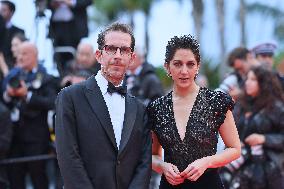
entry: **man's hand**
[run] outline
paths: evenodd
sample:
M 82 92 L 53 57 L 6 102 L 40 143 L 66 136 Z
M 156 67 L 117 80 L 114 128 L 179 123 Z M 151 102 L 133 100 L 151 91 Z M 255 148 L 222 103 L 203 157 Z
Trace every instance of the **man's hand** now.
M 21 85 L 19 88 L 13 88 L 9 86 L 7 88 L 7 94 L 12 97 L 21 97 L 25 98 L 27 94 L 28 90 L 24 81 L 22 80 L 20 81 Z

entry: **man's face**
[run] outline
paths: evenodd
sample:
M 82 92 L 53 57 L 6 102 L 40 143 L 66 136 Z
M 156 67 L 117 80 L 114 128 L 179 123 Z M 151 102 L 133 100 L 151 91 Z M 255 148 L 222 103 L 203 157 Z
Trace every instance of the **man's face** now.
M 98 61 L 102 66 L 101 70 L 106 76 L 112 80 L 117 81 L 121 81 L 123 78 L 130 64 L 134 59 L 136 55 L 132 52 L 131 45 L 131 37 L 129 34 L 118 31 L 109 31 L 105 36 L 105 45 L 103 49 L 101 50 L 97 50 L 96 53 L 96 57 Z
M 90 68 L 95 62 L 95 58 L 93 50 L 94 49 L 90 46 L 92 45 L 88 45 L 82 44 L 84 45 L 79 45 L 76 56 L 77 61 L 78 65 L 84 68 Z
M 266 53 L 268 54 L 258 54 L 256 57 L 256 58 L 260 63 L 260 64 L 265 66 L 270 69 L 272 69 L 273 63 L 273 55 L 271 54 Z
M 131 72 L 134 72 L 139 66 L 143 64 L 144 60 L 143 56 L 137 52 L 136 51 L 136 56 L 133 62 L 130 64 L 129 69 Z
M 36 65 L 37 63 L 37 53 L 35 48 L 29 45 L 24 44 L 20 46 L 19 51 L 19 56 L 18 58 L 19 62 L 19 66 L 25 70 L 31 71 Z
M 0 13 L 5 20 L 6 22 L 10 20 L 13 14 L 10 10 L 9 7 L 5 4 L 1 3 L 0 6 Z

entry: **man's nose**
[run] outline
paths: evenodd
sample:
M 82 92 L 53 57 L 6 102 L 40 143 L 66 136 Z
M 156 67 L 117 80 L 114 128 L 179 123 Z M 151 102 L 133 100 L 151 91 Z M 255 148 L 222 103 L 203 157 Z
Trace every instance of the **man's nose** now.
M 114 53 L 114 58 L 121 58 L 122 55 L 121 54 L 120 48 L 117 48 L 115 54 Z

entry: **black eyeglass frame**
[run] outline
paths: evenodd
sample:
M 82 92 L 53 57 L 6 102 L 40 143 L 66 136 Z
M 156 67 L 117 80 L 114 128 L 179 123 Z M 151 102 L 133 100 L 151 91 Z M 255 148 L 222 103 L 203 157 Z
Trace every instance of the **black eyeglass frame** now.
M 119 47 L 112 45 L 104 45 L 101 50 L 102 52 L 103 50 L 109 55 L 115 55 L 117 53 L 117 49 L 119 49 L 121 57 L 122 56 L 128 56 L 132 54 L 134 50 L 130 47 L 125 46 Z M 115 51 L 111 52 L 112 51 L 107 51 L 106 48 L 108 47 L 115 47 L 116 49 Z M 122 53 L 126 51 L 123 51 L 120 49 L 125 48 L 131 49 L 130 50 L 130 52 L 128 53 Z

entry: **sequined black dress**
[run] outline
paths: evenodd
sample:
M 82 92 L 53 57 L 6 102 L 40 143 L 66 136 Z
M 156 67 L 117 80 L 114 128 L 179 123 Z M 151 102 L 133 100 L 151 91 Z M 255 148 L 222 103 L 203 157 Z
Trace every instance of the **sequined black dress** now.
M 206 88 L 200 88 L 187 123 L 185 136 L 183 140 L 179 136 L 174 117 L 172 98 L 172 92 L 171 92 L 149 104 L 147 109 L 151 126 L 164 150 L 164 161 L 175 165 L 182 171 L 191 163 L 196 160 L 206 156 L 214 155 L 216 151 L 218 139 L 218 130 L 222 123 L 224 122 L 227 110 L 232 110 L 234 104 L 230 96 L 229 96 L 224 93 L 210 90 Z M 193 182 L 187 180 L 183 183 L 177 186 L 173 186 L 168 183 L 164 176 L 161 178 L 160 189 L 224 189 L 218 173 L 217 169 L 208 169 L 197 181 Z

